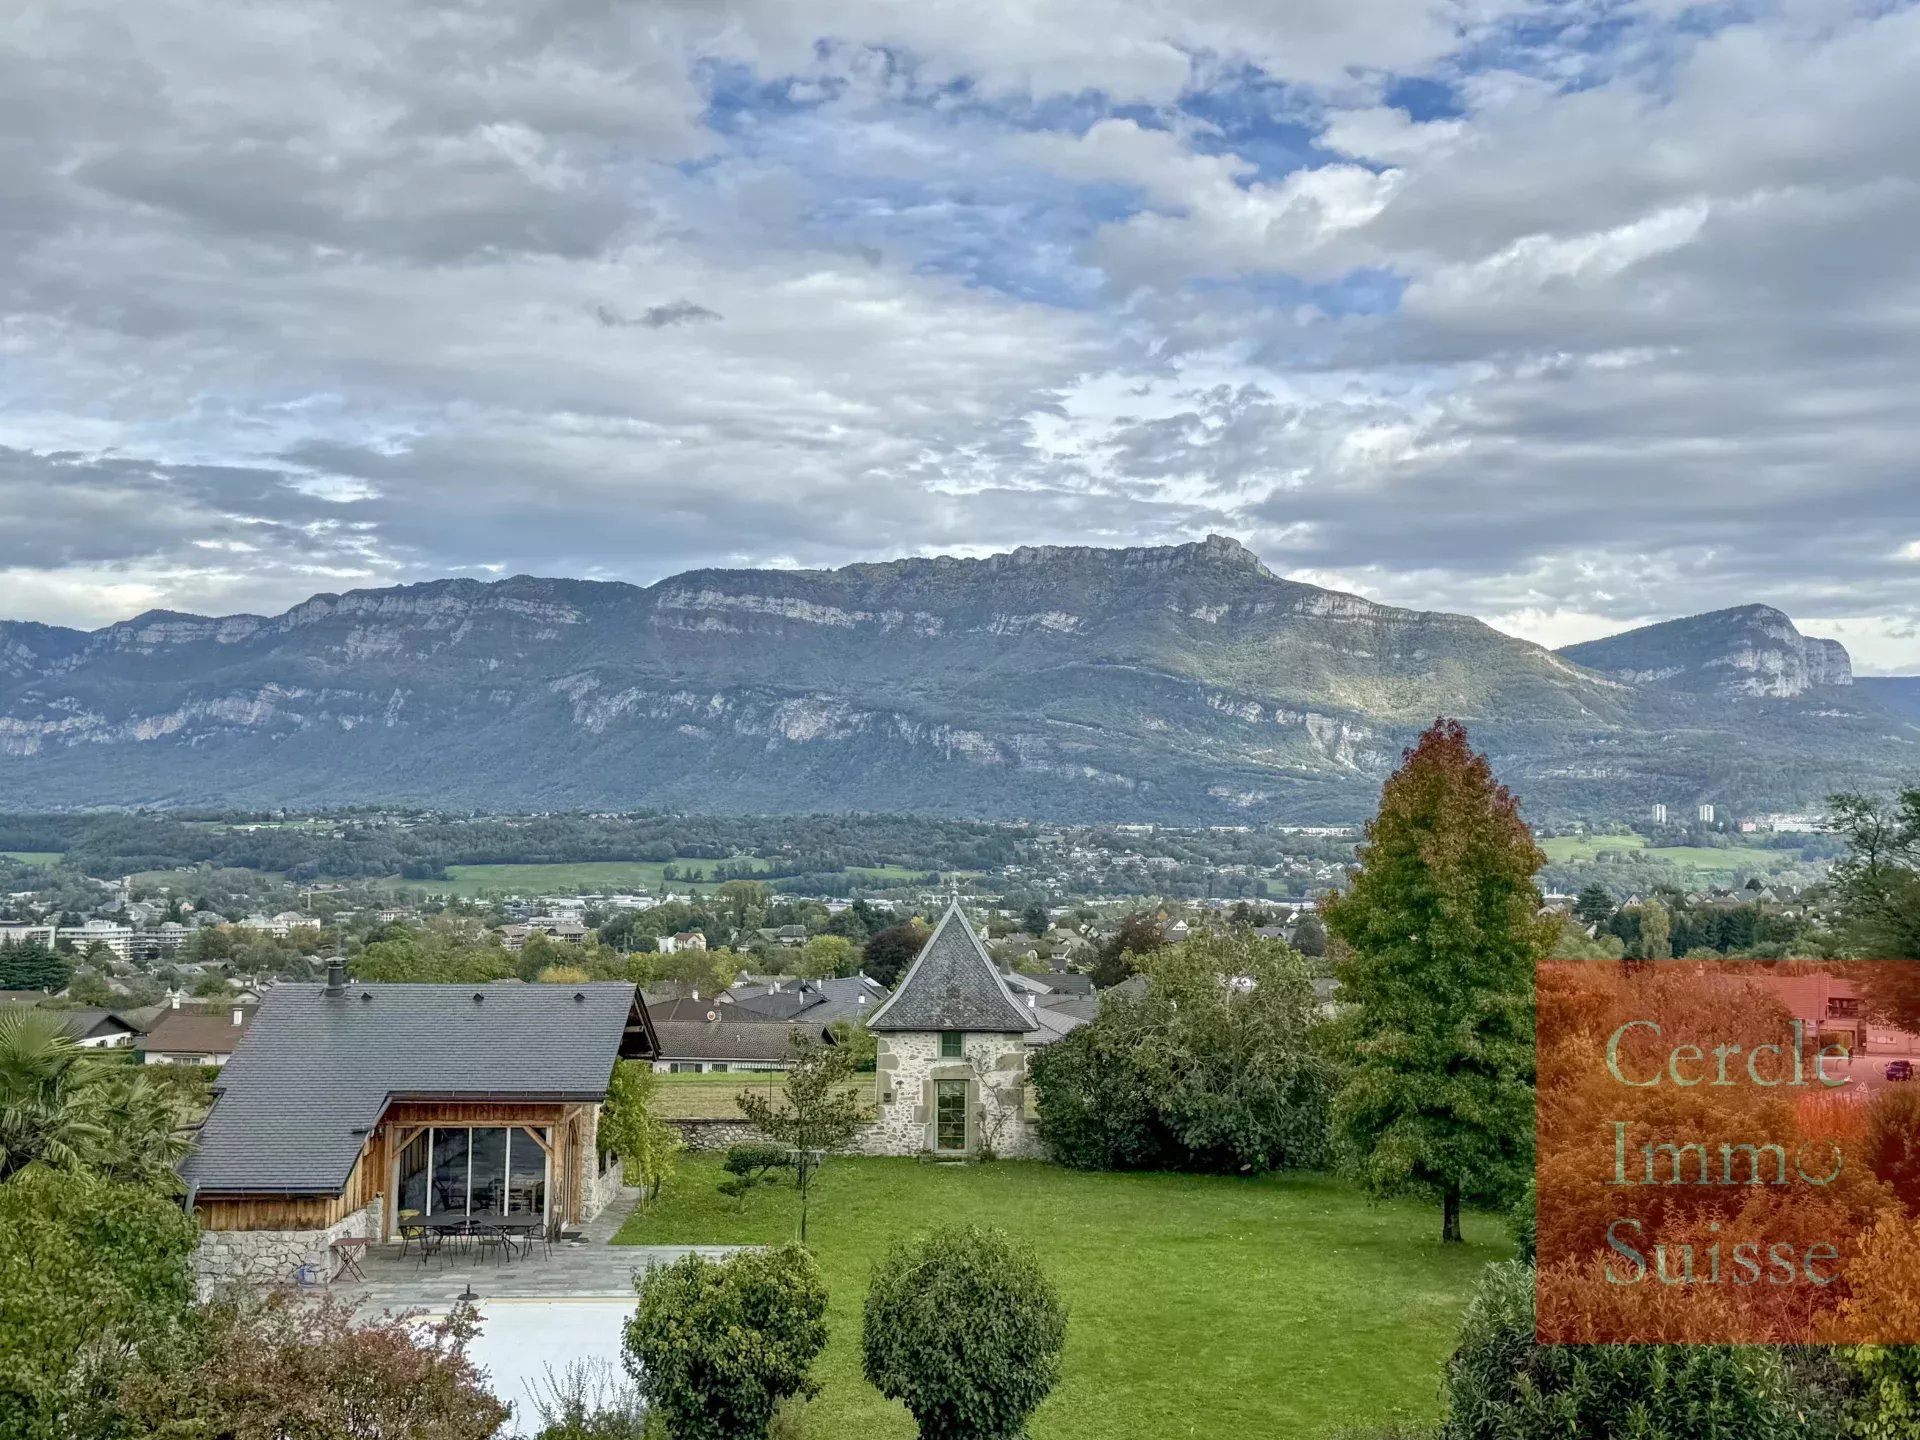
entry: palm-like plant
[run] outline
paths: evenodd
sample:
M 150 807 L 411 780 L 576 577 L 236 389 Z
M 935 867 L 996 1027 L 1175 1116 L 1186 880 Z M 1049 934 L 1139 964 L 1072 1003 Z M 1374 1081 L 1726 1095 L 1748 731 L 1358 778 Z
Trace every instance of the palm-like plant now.
M 174 1106 L 164 1091 L 135 1067 L 112 1067 L 97 1082 L 86 1086 L 82 1106 L 101 1132 L 92 1154 L 91 1169 L 107 1179 L 172 1191 L 182 1188 L 176 1167 L 191 1146 L 187 1135 L 177 1128 Z
M 34 1162 L 60 1170 L 82 1170 L 90 1167 L 107 1132 L 91 1094 L 100 1076 L 56 1015 L 27 1008 L 0 1015 L 0 1181 Z

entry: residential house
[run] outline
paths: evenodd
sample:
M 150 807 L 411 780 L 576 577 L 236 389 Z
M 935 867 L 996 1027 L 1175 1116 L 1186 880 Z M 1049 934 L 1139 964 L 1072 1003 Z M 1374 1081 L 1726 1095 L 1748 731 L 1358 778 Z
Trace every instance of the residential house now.
M 658 1020 L 655 1025 L 659 1048 L 652 1067 L 662 1073 L 776 1071 L 789 1067 L 795 1035 L 818 1042 L 824 1037 L 812 1026 L 772 1020 L 740 1019 L 731 1013 L 740 1007 L 715 1003 L 698 1019 Z M 678 1008 L 695 1002 L 678 1002 Z
M 492 1210 L 537 1214 L 553 1225 L 581 1222 L 600 1210 L 621 1184 L 618 1163 L 600 1158 L 596 1142 L 600 1109 L 618 1058 L 653 1060 L 659 1046 L 635 986 L 622 982 L 534 985 L 500 981 L 481 985 L 350 983 L 335 961 L 324 984 L 280 984 L 269 991 L 217 1081 L 215 1101 L 183 1170 L 191 1207 L 205 1230 L 198 1256 L 203 1281 L 286 1282 L 303 1266 L 326 1267 L 334 1239 L 392 1238 L 405 1215 Z
M 42 991 L 0 991 L 0 1014 L 18 1008 L 38 1008 L 60 1021 L 76 1044 L 88 1049 L 127 1048 L 135 1043 L 140 1033 L 137 1025 L 117 1012 L 101 1008 L 72 1008 L 45 1005 L 49 997 Z
M 862 1143 L 871 1153 L 967 1156 L 987 1152 L 1017 1155 L 1038 1153 L 1038 1135 L 1025 1112 L 1025 1069 L 1030 1036 L 1042 1028 L 1027 1005 L 1016 999 L 957 904 L 951 902 L 895 991 L 866 1021 L 877 1040 L 877 1119 Z
M 1820 972 L 1802 975 L 1764 975 L 1751 977 L 1777 996 L 1793 1018 L 1802 1022 L 1808 1041 L 1823 1046 L 1837 1044 L 1858 1055 L 1920 1056 L 1920 1037 L 1874 1020 L 1864 1014 L 1864 1000 L 1853 981 L 1832 974 Z
M 170 1008 L 163 1010 L 147 1031 L 143 1046 L 146 1065 L 174 1065 L 225 1066 L 247 1029 L 257 1006 L 237 1004 L 182 1008 L 176 998 Z
M 657 937 L 656 946 L 659 953 L 670 954 L 696 950 L 703 951 L 708 949 L 704 932 L 692 931 Z

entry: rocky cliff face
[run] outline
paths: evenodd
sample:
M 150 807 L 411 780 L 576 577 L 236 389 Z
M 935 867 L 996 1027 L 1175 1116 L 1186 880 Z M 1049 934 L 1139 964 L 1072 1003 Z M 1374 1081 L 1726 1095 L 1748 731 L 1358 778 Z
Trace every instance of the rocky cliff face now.
M 1600 640 L 1562 648 L 1560 656 L 1629 683 L 1774 698 L 1795 698 L 1822 687 L 1851 685 L 1851 658 L 1839 642 L 1803 636 L 1785 613 L 1766 605 L 1750 605 L 1664 622 Z
M 1439 713 L 1465 718 L 1530 804 L 1626 813 L 1682 773 L 1700 791 L 1733 759 L 1751 776 L 1788 773 L 1810 785 L 1829 785 L 1835 755 L 1909 743 L 1886 710 L 1832 705 L 1845 652 L 1798 637 L 1784 616 L 1731 626 L 1709 616 L 1713 646 L 1629 645 L 1603 665 L 1513 639 L 1467 617 L 1398 608 L 1278 578 L 1239 543 L 1218 536 L 1196 544 L 1123 550 L 1035 546 L 980 560 L 912 559 L 816 572 L 705 570 L 646 587 L 521 577 L 490 584 L 461 580 L 316 597 L 276 617 L 148 614 L 92 633 L 0 624 L 0 805 L 410 800 L 506 808 L 659 806 L 736 811 L 875 810 L 1001 817 L 1216 819 L 1345 818 L 1366 812 L 1405 742 Z M 1758 722 L 1742 706 L 1785 699 Z

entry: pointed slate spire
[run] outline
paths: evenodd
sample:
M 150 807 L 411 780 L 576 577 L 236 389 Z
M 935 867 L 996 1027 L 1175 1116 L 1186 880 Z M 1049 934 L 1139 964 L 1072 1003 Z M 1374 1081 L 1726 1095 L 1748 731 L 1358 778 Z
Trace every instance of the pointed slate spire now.
M 995 1033 L 1027 1033 L 1041 1027 L 1014 998 L 955 900 L 950 904 L 895 991 L 866 1022 L 870 1031 L 933 1031 L 950 1030 Z

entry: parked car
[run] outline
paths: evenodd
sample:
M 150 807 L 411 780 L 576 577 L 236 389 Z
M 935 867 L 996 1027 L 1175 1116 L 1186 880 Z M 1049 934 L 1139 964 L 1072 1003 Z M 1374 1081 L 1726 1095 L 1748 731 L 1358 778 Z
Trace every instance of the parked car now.
M 1913 1079 L 1915 1072 L 1913 1062 L 1903 1059 L 1891 1061 L 1885 1067 L 1885 1078 L 1890 1081 L 1908 1081 Z

